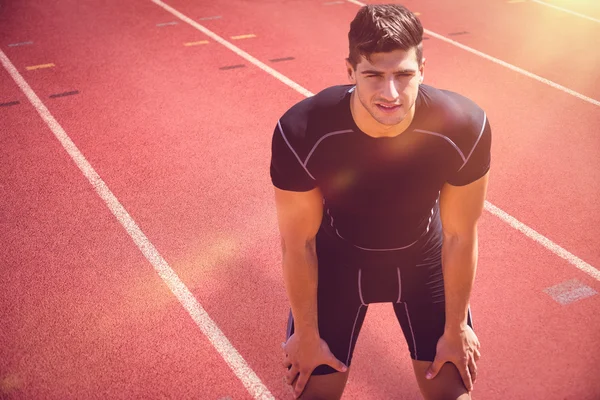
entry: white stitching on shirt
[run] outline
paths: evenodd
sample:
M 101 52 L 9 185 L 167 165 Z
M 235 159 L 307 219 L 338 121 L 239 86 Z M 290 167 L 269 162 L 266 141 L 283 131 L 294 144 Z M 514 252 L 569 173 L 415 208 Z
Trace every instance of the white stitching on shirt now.
M 358 319 L 360 314 L 361 308 L 362 310 L 363 305 L 361 304 L 358 309 L 357 315 L 356 315 L 355 319 L 354 324 L 351 335 L 350 340 L 348 351 L 348 353 L 346 361 L 346 365 L 348 365 L 350 358 L 351 351 L 352 347 L 352 343 L 354 336 Z
M 486 121 L 487 117 L 485 111 L 484 113 L 484 117 L 482 127 L 479 136 L 476 141 L 474 145 L 469 154 L 464 161 L 463 165 L 460 167 L 458 171 L 460 171 L 467 163 L 470 157 L 474 151 L 482 136 L 486 123 Z
M 466 160 L 464 155 L 457 145 L 449 138 L 446 136 L 439 133 L 418 129 L 413 130 L 416 132 L 420 132 L 440 137 L 444 139 L 452 145 L 459 154 L 462 160 L 464 161 Z
M 330 136 L 340 134 L 353 132 L 353 130 L 344 130 L 340 131 L 337 131 L 329 133 L 320 138 L 310 151 L 303 165 L 306 167 L 307 164 L 314 151 L 315 151 L 318 145 L 325 139 Z
M 333 229 L 334 227 L 334 220 L 330 213 L 330 209 L 328 207 L 327 209 L 327 213 L 329 217 L 331 222 L 330 225 Z
M 421 236 L 416 240 L 410 244 L 402 247 L 397 248 L 379 249 L 367 248 L 359 246 L 351 242 L 347 239 L 342 236 L 337 228 L 335 230 L 337 235 L 342 239 L 348 242 L 353 246 L 362 250 L 371 251 L 381 252 L 388 251 L 403 250 L 408 248 L 414 245 L 424 236 L 429 232 L 436 204 L 439 202 L 440 194 L 442 192 L 438 192 L 438 197 L 434 205 L 431 210 L 430 215 L 427 226 L 425 230 Z M 334 229 L 333 222 L 333 218 L 330 213 L 329 209 L 326 210 L 331 219 L 331 225 Z
M 278 125 L 280 132 L 286 143 L 304 169 L 310 177 L 314 180 L 316 180 L 308 170 L 302 162 L 300 158 L 289 142 L 287 138 L 284 133 L 280 123 L 280 121 L 278 121 Z
M 413 342 L 414 351 L 415 355 L 415 359 L 418 360 L 417 348 L 416 343 L 414 331 L 412 325 L 409 314 L 406 301 L 405 303 L 404 301 L 404 306 L 410 329 Z
M 278 127 L 283 138 L 288 146 L 309 176 L 314 180 L 316 180 L 312 174 L 311 174 L 307 168 L 308 161 L 320 143 L 325 139 L 330 136 L 337 135 L 337 134 L 350 133 L 354 130 L 344 130 L 331 132 L 326 134 L 318 140 L 309 153 L 305 161 L 302 161 L 297 153 L 291 145 L 284 133 L 279 120 L 278 121 Z
M 363 298 L 362 291 L 362 285 L 361 281 L 362 281 L 361 277 L 362 273 L 362 269 L 359 269 L 358 276 L 358 287 L 359 295 L 362 305 L 366 305 Z
M 339 237 L 344 240 L 348 242 L 353 246 L 362 250 L 373 251 L 385 251 L 402 250 L 410 247 L 417 243 L 419 239 L 416 240 L 412 243 L 406 246 L 398 248 L 382 249 L 375 249 L 362 247 L 352 243 L 347 239 L 345 238 L 340 234 L 338 229 L 336 229 L 336 232 Z
M 401 285 L 401 275 L 399 267 L 397 267 L 398 283 L 399 286 L 398 295 L 397 303 L 400 303 L 401 301 L 401 292 L 402 294 Z

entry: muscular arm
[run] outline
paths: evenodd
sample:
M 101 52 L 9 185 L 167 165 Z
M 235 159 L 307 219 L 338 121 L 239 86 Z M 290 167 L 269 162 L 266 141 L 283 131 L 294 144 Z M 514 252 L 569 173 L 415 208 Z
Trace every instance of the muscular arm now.
M 443 272 L 445 283 L 446 311 L 445 331 L 456 331 L 465 330 L 467 323 L 467 314 L 471 292 L 475 277 L 478 257 L 478 244 L 477 223 L 483 209 L 488 180 L 488 173 L 486 175 L 474 182 L 465 186 L 452 186 L 447 184 L 442 190 L 440 200 L 440 210 L 444 237 L 442 249 L 442 256 Z
M 295 331 L 298 335 L 305 336 L 319 335 L 317 312 L 317 298 L 318 266 L 316 254 L 315 237 L 321 222 L 323 209 L 322 196 L 318 188 L 307 192 L 298 192 L 286 191 L 275 188 L 275 197 L 283 256 L 283 276 L 294 319 Z

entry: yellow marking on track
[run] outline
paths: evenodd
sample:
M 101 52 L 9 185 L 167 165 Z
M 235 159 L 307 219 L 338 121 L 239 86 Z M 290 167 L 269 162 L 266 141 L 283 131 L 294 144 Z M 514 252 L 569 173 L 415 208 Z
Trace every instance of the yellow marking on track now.
M 253 38 L 257 36 L 254 34 L 245 34 L 247 35 L 232 36 L 231 39 L 236 40 L 242 39 Z
M 207 44 L 210 42 L 206 40 L 201 40 L 203 41 L 200 41 L 184 43 L 184 46 L 193 46 Z
M 47 64 L 45 64 L 33 66 L 29 66 L 25 68 L 28 70 L 30 70 L 29 71 L 38 69 L 55 67 L 55 64 L 51 63 Z
M 419 12 L 414 12 L 412 13 L 416 16 L 420 16 L 422 14 Z
M 508 0 L 507 3 L 512 4 L 517 3 L 521 3 L 527 1 L 525 0 Z

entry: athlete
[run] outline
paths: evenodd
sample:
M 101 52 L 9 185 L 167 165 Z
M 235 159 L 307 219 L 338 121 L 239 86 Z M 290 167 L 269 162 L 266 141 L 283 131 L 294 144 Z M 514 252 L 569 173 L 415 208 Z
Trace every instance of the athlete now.
M 274 189 L 283 256 L 283 277 L 291 307 L 284 351 L 285 379 L 298 399 L 340 399 L 346 383 L 354 349 L 369 303 L 391 303 L 407 343 L 419 388 L 425 399 L 470 399 L 481 348 L 473 329 L 469 301 L 475 277 L 478 253 L 477 223 L 484 205 L 490 165 L 491 129 L 485 113 L 477 104 L 462 95 L 423 84 L 424 70 L 421 22 L 401 5 L 369 5 L 361 8 L 350 25 L 347 70 L 351 84 L 330 87 L 294 105 L 278 120 L 273 133 L 270 172 Z

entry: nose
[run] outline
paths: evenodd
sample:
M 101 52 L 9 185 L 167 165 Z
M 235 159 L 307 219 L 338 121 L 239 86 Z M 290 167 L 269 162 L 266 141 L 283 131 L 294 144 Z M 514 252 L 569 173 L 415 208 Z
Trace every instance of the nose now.
M 388 79 L 384 84 L 383 90 L 382 92 L 382 96 L 386 101 L 393 102 L 399 97 L 399 93 L 396 87 L 396 84 L 395 79 L 391 78 L 393 79 Z

